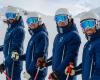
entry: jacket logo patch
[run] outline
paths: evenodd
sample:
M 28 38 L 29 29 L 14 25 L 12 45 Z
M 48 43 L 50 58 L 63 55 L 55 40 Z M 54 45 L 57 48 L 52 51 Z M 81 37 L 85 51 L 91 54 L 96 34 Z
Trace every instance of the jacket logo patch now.
M 89 47 L 89 52 L 91 50 L 92 46 L 91 44 Z
M 63 41 L 63 37 L 61 37 L 60 40 L 61 43 Z

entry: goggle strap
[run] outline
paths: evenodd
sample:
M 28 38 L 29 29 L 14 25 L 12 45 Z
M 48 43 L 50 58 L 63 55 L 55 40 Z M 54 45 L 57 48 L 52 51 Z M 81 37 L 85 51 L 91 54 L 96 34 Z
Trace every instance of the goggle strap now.
M 86 20 L 96 20 L 97 22 L 97 20 L 93 18 L 88 18 L 90 19 L 84 19 L 80 21 L 80 23 Z

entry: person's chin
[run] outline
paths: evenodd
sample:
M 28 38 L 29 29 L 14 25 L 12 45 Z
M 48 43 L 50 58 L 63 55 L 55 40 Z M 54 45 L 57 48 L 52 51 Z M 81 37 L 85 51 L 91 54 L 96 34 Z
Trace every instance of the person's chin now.
M 89 31 L 88 30 L 87 35 L 92 35 L 94 33 Z

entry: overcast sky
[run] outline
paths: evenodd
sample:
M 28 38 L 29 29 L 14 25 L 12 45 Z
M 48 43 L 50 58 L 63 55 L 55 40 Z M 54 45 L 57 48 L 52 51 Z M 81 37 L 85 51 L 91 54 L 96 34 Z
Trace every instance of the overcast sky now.
M 63 7 L 67 8 L 70 12 L 71 13 L 73 14 L 71 15 L 75 15 L 81 12 L 86 11 L 93 8 L 99 7 L 100 3 L 100 0 L 0 0 L 0 7 L 1 7 L 5 6 L 10 5 L 23 8 L 30 11 L 37 11 L 47 15 L 54 15 L 55 11 L 59 8 Z

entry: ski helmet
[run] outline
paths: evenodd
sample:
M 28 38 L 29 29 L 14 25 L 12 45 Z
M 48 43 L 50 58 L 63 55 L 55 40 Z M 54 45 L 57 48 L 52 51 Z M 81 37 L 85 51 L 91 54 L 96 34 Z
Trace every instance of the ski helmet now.
M 55 14 L 55 16 L 58 15 L 63 14 L 71 17 L 71 15 L 67 9 L 65 8 L 61 8 L 57 10 Z
M 67 15 L 71 15 L 67 9 L 65 8 L 61 8 L 56 11 L 55 15 L 63 14 Z
M 19 19 L 20 15 L 19 16 L 19 11 L 16 7 L 8 6 L 6 7 L 5 8 L 5 14 L 8 13 L 12 13 L 16 14 L 16 19 Z
M 69 12 L 66 8 L 60 8 L 56 11 L 54 19 L 56 22 L 56 16 L 62 15 L 67 16 L 68 20 L 68 22 L 70 22 L 72 18 L 71 14 Z
M 87 19 L 96 19 L 96 28 L 97 30 L 100 29 L 100 25 L 99 16 L 95 13 L 91 11 L 87 12 L 86 12 L 80 16 L 80 22 Z
M 41 23 L 42 22 L 40 14 L 37 12 L 31 12 L 27 13 L 27 19 L 33 17 L 38 18 L 38 22 Z

